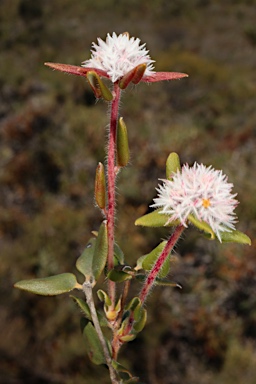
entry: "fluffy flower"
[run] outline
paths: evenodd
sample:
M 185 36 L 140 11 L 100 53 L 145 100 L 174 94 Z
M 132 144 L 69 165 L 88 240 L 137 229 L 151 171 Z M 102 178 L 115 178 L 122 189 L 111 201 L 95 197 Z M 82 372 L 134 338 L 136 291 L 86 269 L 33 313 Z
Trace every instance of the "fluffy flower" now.
M 230 232 L 235 229 L 234 224 L 237 220 L 234 210 L 238 203 L 235 198 L 236 194 L 231 194 L 233 184 L 227 182 L 227 176 L 218 170 L 214 170 L 211 166 L 207 167 L 202 164 L 193 163 L 195 164 L 191 167 L 184 165 L 181 170 L 173 174 L 172 180 L 163 180 L 164 183 L 157 188 L 158 193 L 158 197 L 154 199 L 154 203 L 151 207 L 162 208 L 160 212 L 170 216 L 168 223 L 178 219 L 187 228 L 188 216 L 192 215 L 199 220 L 207 223 L 221 242 L 221 232 Z
M 153 62 L 148 54 L 149 51 L 145 49 L 145 44 L 140 45 L 140 38 L 129 37 L 128 33 L 124 33 L 119 35 L 113 32 L 112 36 L 107 34 L 106 42 L 99 38 L 98 39 L 98 45 L 95 43 L 92 44 L 91 59 L 85 61 L 82 66 L 99 69 L 107 73 L 113 83 L 121 78 L 131 70 L 141 64 L 146 64 L 147 66 L 144 76 L 149 76 L 155 73 L 153 70 L 154 69 Z

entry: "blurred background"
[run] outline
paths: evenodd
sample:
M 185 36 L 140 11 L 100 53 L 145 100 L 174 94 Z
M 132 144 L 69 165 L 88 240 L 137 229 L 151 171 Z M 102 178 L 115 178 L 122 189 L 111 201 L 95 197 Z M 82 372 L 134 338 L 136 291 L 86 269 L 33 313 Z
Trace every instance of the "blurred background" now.
M 88 360 L 80 331 L 80 312 L 68 295 L 46 298 L 12 289 L 17 280 L 69 272 L 79 274 L 75 269 L 75 261 L 94 230 L 98 229 L 102 217 L 94 206 L 93 195 L 95 170 L 98 162 L 104 160 L 108 105 L 104 102 L 96 101 L 85 79 L 54 72 L 42 64 L 47 61 L 78 65 L 90 57 L 91 43 L 99 37 L 104 39 L 107 33 L 126 31 L 146 42 L 157 71 L 176 71 L 188 73 L 189 79 L 130 87 L 124 92 L 121 113 L 128 127 L 132 156 L 130 164 L 120 175 L 118 187 L 117 240 L 124 251 L 128 262 L 133 265 L 138 257 L 149 251 L 168 235 L 168 229 L 135 228 L 134 220 L 146 212 L 154 197 L 158 179 L 165 176 L 165 162 L 169 152 L 178 151 L 182 162 L 192 164 L 196 161 L 223 170 L 233 184 L 240 203 L 237 209 L 239 220 L 236 228 L 252 237 L 252 247 L 230 244 L 223 245 L 208 241 L 191 227 L 177 247 L 170 278 L 182 285 L 182 289 L 157 287 L 148 300 L 148 323 L 141 335 L 122 350 L 120 361 L 146 384 L 256 384 L 256 264 L 255 255 L 256 199 L 255 177 L 256 161 L 256 0 L 128 0 L 0 0 L 0 183 L 0 247 L 1 251 L 0 350 L 0 384 L 77 384 L 110 383 L 106 369 L 92 365 Z M 134 284 L 134 294 L 141 286 Z

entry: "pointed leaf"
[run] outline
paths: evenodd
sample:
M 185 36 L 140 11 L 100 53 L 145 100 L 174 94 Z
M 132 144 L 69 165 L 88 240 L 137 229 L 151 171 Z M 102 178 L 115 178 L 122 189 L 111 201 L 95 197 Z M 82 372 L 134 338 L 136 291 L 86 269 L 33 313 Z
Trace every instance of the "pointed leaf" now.
M 45 62 L 44 65 L 54 69 L 65 73 L 77 75 L 86 77 L 87 73 L 90 71 L 94 71 L 100 76 L 104 77 L 109 78 L 108 74 L 104 71 L 99 69 L 86 67 L 82 67 L 73 65 L 58 63 Z
M 172 177 L 173 173 L 177 173 L 176 172 L 181 170 L 180 162 L 178 154 L 173 152 L 168 157 L 166 163 L 166 177 L 168 180 L 172 180 Z
M 144 76 L 141 81 L 146 82 L 155 82 L 169 80 L 181 79 L 182 78 L 188 77 L 188 75 L 184 73 L 172 72 L 155 72 L 155 73 L 149 76 Z
M 23 280 L 16 283 L 14 287 L 33 293 L 40 295 L 48 296 L 52 296 L 57 295 L 68 292 L 78 287 L 78 284 L 75 275 L 70 273 L 65 273 L 49 277 L 27 280 Z
M 233 242 L 247 245 L 251 245 L 251 239 L 245 234 L 237 230 L 235 230 L 231 232 L 221 232 L 221 238 L 222 242 Z
M 108 244 L 107 227 L 107 223 L 105 219 L 101 224 L 96 241 L 94 252 L 94 254 L 92 264 L 92 269 L 93 275 L 96 281 L 97 281 L 105 267 L 107 259 L 108 253 Z
M 212 229 L 209 225 L 209 224 L 203 221 L 201 221 L 192 215 L 190 214 L 188 217 L 188 221 L 200 230 L 204 231 L 207 234 L 209 234 L 211 239 L 215 239 L 215 234 Z
M 105 364 L 105 358 L 101 344 L 96 331 L 94 327 L 90 321 L 85 327 L 83 331 L 83 335 L 85 339 L 87 352 L 90 359 L 94 364 L 98 365 Z
M 82 273 L 85 277 L 87 281 L 91 281 L 93 277 L 92 263 L 93 263 L 94 252 L 96 244 L 96 238 L 91 238 L 87 244 L 81 256 L 77 259 L 76 266 L 77 270 Z
M 180 224 L 181 223 L 177 220 L 173 221 L 167 224 L 168 221 L 170 217 L 169 215 L 161 213 L 160 212 L 163 208 L 159 208 L 139 218 L 135 221 L 135 225 L 143 226 L 148 227 L 162 227 L 166 226 L 167 227 L 176 226 Z

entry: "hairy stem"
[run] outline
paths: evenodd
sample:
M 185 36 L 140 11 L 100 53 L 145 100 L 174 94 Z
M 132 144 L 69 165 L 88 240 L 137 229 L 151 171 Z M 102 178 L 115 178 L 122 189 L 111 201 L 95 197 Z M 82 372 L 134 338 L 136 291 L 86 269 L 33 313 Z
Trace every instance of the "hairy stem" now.
M 107 153 L 108 187 L 108 201 L 107 218 L 108 240 L 108 270 L 113 269 L 114 265 L 114 237 L 115 215 L 115 180 L 116 176 L 115 171 L 115 155 L 116 137 L 116 133 L 118 117 L 118 111 L 121 93 L 121 91 L 118 84 L 114 84 L 114 98 L 112 102 L 111 108 L 110 125 L 108 147 Z M 113 309 L 115 305 L 115 282 L 108 280 L 108 291 L 112 304 Z
M 90 309 L 91 314 L 93 323 L 101 344 L 105 358 L 109 371 L 111 382 L 113 384 L 119 384 L 119 380 L 117 378 L 116 373 L 112 365 L 112 360 L 103 334 L 100 326 L 95 306 L 93 298 L 92 289 L 92 285 L 89 283 L 84 283 L 83 286 L 83 290 L 85 294 L 87 303 Z
M 177 242 L 182 233 L 185 228 L 183 225 L 180 225 L 175 228 L 175 230 L 169 239 L 165 247 L 160 255 L 149 273 L 139 296 L 142 303 L 143 304 L 144 304 L 149 293 L 155 281 L 155 280 L 163 265 L 170 252 L 173 248 Z

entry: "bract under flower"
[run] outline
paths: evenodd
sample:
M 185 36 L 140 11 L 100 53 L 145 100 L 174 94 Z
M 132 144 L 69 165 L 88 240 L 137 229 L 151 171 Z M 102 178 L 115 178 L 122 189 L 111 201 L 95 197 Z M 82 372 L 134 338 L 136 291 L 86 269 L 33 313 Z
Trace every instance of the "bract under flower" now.
M 227 182 L 227 176 L 220 171 L 200 164 L 195 163 L 192 168 L 185 164 L 181 170 L 173 174 L 172 180 L 164 180 L 164 184 L 157 187 L 158 197 L 154 199 L 154 203 L 151 207 L 162 208 L 159 214 L 164 213 L 170 217 L 167 223 L 178 219 L 187 228 L 188 216 L 192 215 L 199 220 L 207 223 L 221 242 L 221 232 L 230 232 L 235 229 L 236 217 L 234 210 L 238 203 L 235 198 L 236 194 L 231 194 L 233 184 Z

